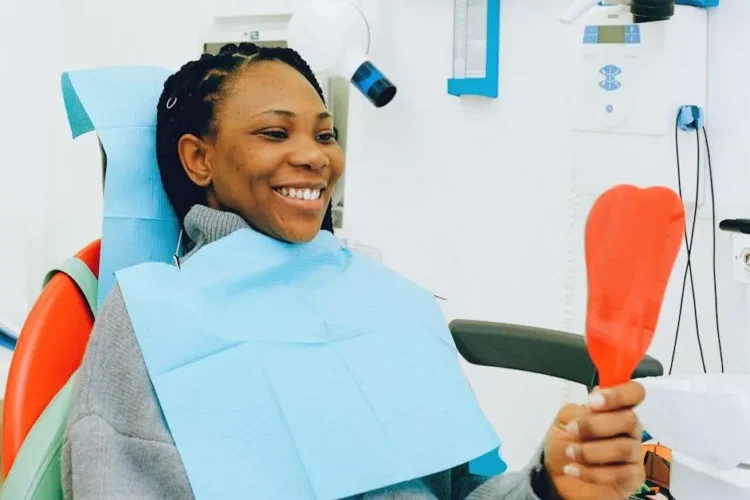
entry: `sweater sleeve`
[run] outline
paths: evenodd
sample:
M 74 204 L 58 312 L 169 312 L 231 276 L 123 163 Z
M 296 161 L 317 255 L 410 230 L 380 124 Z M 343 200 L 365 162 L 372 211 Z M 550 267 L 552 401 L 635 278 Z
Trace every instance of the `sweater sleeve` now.
M 184 467 L 163 418 L 149 378 L 121 292 L 116 285 L 102 305 L 79 372 L 62 450 L 62 474 L 64 498 L 68 500 L 107 499 L 189 499 L 193 496 Z
M 468 466 L 462 467 L 463 474 L 453 480 L 453 500 L 541 500 L 534 488 L 535 477 L 543 471 L 543 450 L 541 446 L 526 467 L 522 471 L 504 474 L 490 478 L 483 478 L 471 475 L 468 471 Z

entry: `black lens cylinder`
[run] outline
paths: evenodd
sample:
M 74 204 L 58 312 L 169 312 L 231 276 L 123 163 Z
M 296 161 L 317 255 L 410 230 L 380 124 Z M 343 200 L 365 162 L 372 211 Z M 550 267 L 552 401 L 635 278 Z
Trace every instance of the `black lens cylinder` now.
M 662 21 L 670 19 L 674 15 L 675 5 L 674 0 L 634 0 L 630 8 L 632 14 L 636 23 L 641 23 L 657 21 Z
M 395 97 L 398 88 L 370 61 L 365 61 L 356 71 L 351 80 L 351 81 L 372 104 L 379 108 L 388 104 Z

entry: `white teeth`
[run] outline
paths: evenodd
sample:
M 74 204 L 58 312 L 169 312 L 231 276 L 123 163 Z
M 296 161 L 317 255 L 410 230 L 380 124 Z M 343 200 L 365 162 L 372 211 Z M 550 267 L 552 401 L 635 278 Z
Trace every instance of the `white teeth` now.
M 319 199 L 322 193 L 322 189 L 296 188 L 281 188 L 276 190 L 283 196 L 293 199 L 310 201 L 308 200 L 315 200 Z

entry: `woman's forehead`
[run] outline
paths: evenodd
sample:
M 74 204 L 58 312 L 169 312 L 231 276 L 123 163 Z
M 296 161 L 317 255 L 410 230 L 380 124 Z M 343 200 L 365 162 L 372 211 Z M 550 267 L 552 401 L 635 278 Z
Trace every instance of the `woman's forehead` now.
M 250 65 L 233 81 L 224 101 L 225 109 L 229 108 L 237 116 L 248 117 L 268 109 L 285 109 L 299 114 L 307 112 L 316 115 L 326 110 L 325 106 L 313 85 L 297 70 L 285 63 L 276 61 L 261 61 Z

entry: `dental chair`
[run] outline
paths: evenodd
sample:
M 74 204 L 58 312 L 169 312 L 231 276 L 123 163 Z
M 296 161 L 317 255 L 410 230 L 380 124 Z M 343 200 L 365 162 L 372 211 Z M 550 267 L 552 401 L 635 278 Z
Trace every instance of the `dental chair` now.
M 3 472 L 6 476 L 10 465 L 29 431 L 53 398 L 68 381 L 81 362 L 94 320 L 100 241 L 97 240 L 83 249 L 75 256 L 47 275 L 43 292 L 30 312 L 24 325 L 9 372 L 4 407 L 3 446 Z
M 60 500 L 62 496 L 60 461 L 62 442 L 77 369 L 82 359 L 96 312 L 95 303 L 100 241 L 95 241 L 62 266 L 52 271 L 44 289 L 25 324 L 12 364 L 6 392 L 6 411 L 3 418 L 3 470 L 6 480 L 0 493 L 0 500 Z M 527 326 L 456 319 L 449 325 L 460 354 L 472 364 L 532 372 L 579 383 L 591 390 L 597 383 L 596 371 L 588 355 L 583 336 Z M 634 373 L 634 378 L 657 376 L 663 373 L 661 363 L 647 356 Z
M 21 332 L 9 374 L 3 419 L 3 445 L 2 470 L 5 480 L 0 495 L 0 500 L 57 500 L 62 498 L 61 469 L 61 449 L 76 377 L 94 322 L 97 310 L 97 298 L 105 289 L 103 278 L 113 270 L 104 271 L 104 247 L 109 233 L 105 230 L 102 239 L 92 243 L 47 276 L 43 290 L 31 311 Z M 596 385 L 596 373 L 586 350 L 584 338 L 579 335 L 518 325 L 456 320 L 449 325 L 461 355 L 474 364 L 539 373 L 583 384 L 590 389 Z M 636 371 L 634 377 L 658 376 L 664 372 L 658 360 L 646 357 Z M 105 86 L 114 82 L 132 95 L 132 87 L 115 80 L 103 78 L 87 81 L 89 92 L 92 85 Z M 138 239 L 137 246 L 150 246 L 149 236 L 158 234 L 133 231 L 127 233 Z M 112 151 L 106 151 L 112 172 L 119 163 Z M 106 87 L 107 102 L 117 101 L 117 93 Z M 150 100 L 138 103 L 143 109 L 155 109 L 155 103 Z M 107 183 L 118 176 L 109 172 Z M 74 104 L 83 110 L 84 105 L 79 102 Z M 96 129 L 90 122 L 87 131 Z M 122 232 L 116 236 L 122 241 Z
M 10 367 L 5 396 L 2 435 L 2 472 L 6 480 L 0 493 L 2 499 L 51 499 L 62 498 L 60 467 L 60 451 L 75 380 L 75 373 L 82 361 L 95 318 L 99 263 L 101 241 L 97 240 L 45 276 L 43 290 L 24 323 Z

